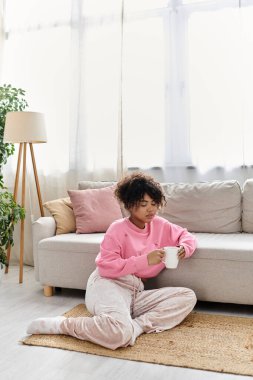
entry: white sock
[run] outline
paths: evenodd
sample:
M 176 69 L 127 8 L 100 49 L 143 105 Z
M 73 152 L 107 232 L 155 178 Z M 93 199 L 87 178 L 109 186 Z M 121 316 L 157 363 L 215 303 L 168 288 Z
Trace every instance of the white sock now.
M 66 319 L 66 317 L 62 316 L 56 316 L 58 317 L 44 318 L 39 318 L 32 321 L 29 325 L 27 329 L 27 333 L 30 334 L 62 334 L 62 331 L 60 327 L 62 321 Z

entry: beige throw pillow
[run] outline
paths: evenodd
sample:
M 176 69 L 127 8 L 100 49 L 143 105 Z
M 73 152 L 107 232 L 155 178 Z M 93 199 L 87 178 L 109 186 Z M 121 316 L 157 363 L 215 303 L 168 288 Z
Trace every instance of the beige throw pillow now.
M 76 231 L 76 224 L 72 204 L 69 197 L 65 197 L 67 198 L 62 198 L 46 202 L 43 205 L 51 214 L 54 218 L 56 223 L 56 234 L 62 234 L 74 232 Z

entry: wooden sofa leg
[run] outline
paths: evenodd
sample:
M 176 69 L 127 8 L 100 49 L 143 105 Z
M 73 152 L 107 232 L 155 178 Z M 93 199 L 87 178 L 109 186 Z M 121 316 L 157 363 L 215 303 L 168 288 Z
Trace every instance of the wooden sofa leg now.
M 49 286 L 44 286 L 44 296 L 48 297 L 53 296 L 53 287 Z

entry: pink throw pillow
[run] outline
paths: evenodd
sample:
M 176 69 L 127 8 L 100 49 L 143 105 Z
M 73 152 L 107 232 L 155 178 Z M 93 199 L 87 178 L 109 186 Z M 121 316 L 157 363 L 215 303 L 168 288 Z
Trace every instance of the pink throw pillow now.
M 113 221 L 122 218 L 122 213 L 118 202 L 114 195 L 115 186 L 106 187 L 98 189 L 76 190 L 69 190 L 68 193 L 70 197 L 76 221 L 76 233 L 82 233 L 105 232 Z

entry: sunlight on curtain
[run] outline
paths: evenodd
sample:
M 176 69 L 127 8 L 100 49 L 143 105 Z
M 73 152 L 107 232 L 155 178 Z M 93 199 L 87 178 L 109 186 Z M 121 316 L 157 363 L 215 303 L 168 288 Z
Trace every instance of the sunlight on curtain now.
M 191 150 L 192 162 L 203 172 L 215 166 L 223 167 L 228 170 L 245 165 L 252 165 L 253 161 L 252 139 L 253 135 L 253 114 L 251 102 L 253 83 L 252 67 L 253 63 L 253 22 L 253 4 L 247 1 L 241 3 L 246 6 L 239 8 L 236 1 L 230 1 L 231 7 L 215 10 L 196 12 L 192 12 L 189 18 L 188 29 L 189 63 L 189 93 Z
M 93 172 L 100 169 L 110 169 L 116 172 L 117 168 L 117 151 L 118 125 L 119 121 L 118 117 L 120 78 L 120 41 L 118 35 L 118 25 L 112 24 L 107 24 L 102 27 L 93 27 L 87 28 L 84 40 L 83 53 L 86 57 L 83 63 L 82 69 L 83 81 L 83 102 L 82 106 L 84 110 L 84 124 L 79 127 L 83 128 L 85 124 L 87 129 L 86 134 L 86 167 L 88 171 Z M 78 111 L 82 114 L 82 110 Z
M 124 151 L 125 159 L 128 166 L 146 168 L 154 166 L 163 166 L 164 161 L 165 139 L 165 53 L 163 18 L 159 17 L 154 18 L 150 18 L 139 20 L 130 20 L 124 25 L 123 79 L 123 119 Z
M 72 129 L 70 139 L 70 168 L 76 182 L 85 178 L 95 180 L 116 180 L 118 169 L 118 144 L 120 121 L 120 112 L 119 108 L 121 89 L 120 77 L 121 61 L 121 1 L 113 0 L 102 2 L 98 0 L 87 0 L 79 3 L 80 7 L 75 9 L 72 13 L 72 21 L 73 25 L 71 55 L 72 74 L 71 101 L 70 124 Z
M 236 166 L 243 163 L 242 103 L 242 59 L 240 39 L 239 9 L 225 9 L 217 11 L 194 12 L 190 17 L 188 26 L 189 30 L 188 38 L 189 40 L 190 116 L 192 160 L 194 164 L 203 169 L 213 166 Z
M 3 60 L 4 42 L 4 17 L 3 4 L 3 0 L 0 0 L 0 77 L 1 79 L 2 67 Z
M 243 86 L 243 116 L 244 144 L 244 164 L 253 166 L 253 151 L 252 147 L 253 137 L 253 109 L 252 105 L 253 93 L 253 27 L 253 1 L 242 1 L 242 5 L 249 5 L 241 8 L 240 12 L 242 28 L 241 41 L 242 45 L 242 49 L 243 65 L 241 69 L 242 70 Z
M 5 4 L 5 24 L 6 38 L 2 77 L 4 81 L 26 89 L 30 110 L 45 112 L 48 132 L 48 144 L 39 148 L 38 167 L 40 172 L 47 176 L 60 177 L 71 171 L 74 181 L 83 178 L 116 178 L 120 116 L 119 106 L 122 95 L 123 154 L 126 165 L 141 168 L 185 165 L 194 165 L 205 170 L 214 166 L 230 167 L 253 163 L 250 143 L 252 136 L 252 108 L 250 103 L 252 88 L 252 1 L 242 0 L 240 10 L 238 0 L 217 1 L 197 0 L 170 1 L 164 0 L 124 0 L 123 51 L 121 44 L 121 0 L 59 0 L 55 1 L 25 0 L 7 0 Z M 122 83 L 120 83 L 121 53 L 123 61 Z
M 129 12 L 133 12 L 140 11 L 142 12 L 148 10 L 160 9 L 164 9 L 169 5 L 171 1 L 165 0 L 125 0 L 124 4 L 125 6 L 126 13 Z
M 36 155 L 37 166 L 44 175 L 51 173 L 58 175 L 69 170 L 68 156 L 69 146 L 68 142 L 69 128 L 69 113 L 70 67 L 70 0 L 52 2 L 48 0 L 44 2 L 27 0 L 22 2 L 11 0 L 6 3 L 6 29 L 7 37 L 5 45 L 5 56 L 2 75 L 4 82 L 25 89 L 29 110 L 45 113 L 48 141 L 46 145 L 34 147 L 42 153 Z

